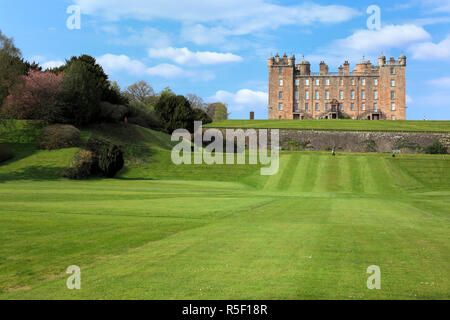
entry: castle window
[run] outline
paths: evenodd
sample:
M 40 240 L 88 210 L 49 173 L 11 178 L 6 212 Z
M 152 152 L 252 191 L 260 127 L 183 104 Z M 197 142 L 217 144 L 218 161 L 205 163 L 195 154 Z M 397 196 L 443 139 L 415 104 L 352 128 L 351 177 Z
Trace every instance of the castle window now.
M 344 82 L 342 78 L 340 78 L 340 86 L 343 86 L 344 84 Z
M 315 106 L 315 110 L 318 111 L 319 111 L 319 103 L 316 103 Z
M 378 79 L 374 79 L 374 86 L 378 86 Z
M 343 104 L 340 103 L 339 106 L 339 110 L 342 111 L 344 110 L 344 108 Z
M 305 111 L 308 111 L 309 109 L 309 104 L 307 103 L 305 103 Z
M 305 79 L 305 86 L 309 86 L 309 83 L 310 85 L 309 79 Z
M 326 103 L 325 106 L 325 110 L 328 111 L 329 109 L 329 103 Z
M 392 79 L 391 82 L 391 87 L 395 87 L 396 85 L 395 80 Z
M 279 68 L 279 75 L 283 75 L 283 68 Z
M 295 104 L 294 105 L 294 112 L 298 112 L 299 110 L 299 104 L 297 103 Z
M 342 100 L 344 99 L 344 93 L 341 89 L 339 92 L 339 99 Z
M 390 70 L 390 74 L 393 75 L 395 74 L 395 68 L 391 67 Z
M 330 80 L 328 79 L 326 79 L 326 85 L 329 86 L 330 84 Z
M 361 85 L 364 86 L 366 85 L 366 79 L 362 78 L 364 79 L 361 79 Z
M 351 103 L 351 111 L 355 111 L 355 103 Z
M 283 109 L 283 103 L 279 103 L 279 104 L 278 108 L 279 106 L 279 111 L 282 111 Z
M 279 100 L 282 100 L 283 98 L 283 92 L 281 91 L 279 91 Z
M 280 79 L 279 82 L 279 86 L 283 86 L 283 79 Z
M 316 79 L 315 81 L 315 85 L 318 86 L 320 85 L 320 79 Z
M 396 105 L 393 101 L 391 104 L 391 111 L 396 111 Z
M 366 99 L 366 97 L 365 90 L 362 90 L 361 93 L 361 97 L 362 99 Z
M 325 95 L 327 100 L 330 99 L 330 92 L 327 90 L 325 93 Z
M 374 92 L 374 100 L 377 100 L 378 98 L 378 91 L 376 90 L 374 90 L 373 94 Z
M 310 99 L 309 95 L 309 91 L 307 91 L 309 90 L 305 91 L 305 100 L 309 100 Z
M 362 111 L 365 111 L 366 109 L 366 104 L 364 103 L 362 103 L 361 107 Z
M 354 100 L 355 100 L 355 90 L 352 90 L 351 93 L 351 99 Z
M 352 79 L 352 84 L 354 87 L 355 83 L 355 79 Z
M 378 105 L 379 104 L 375 103 L 373 105 L 373 111 L 376 112 L 378 111 Z
M 393 114 L 391 117 L 391 120 L 396 120 L 395 116 Z
M 296 79 L 295 81 L 295 85 L 298 86 L 299 86 L 299 79 Z
M 395 91 L 391 91 L 391 100 L 394 100 L 395 98 Z
M 318 100 L 320 99 L 320 96 L 319 91 L 315 91 L 315 99 Z
M 299 100 L 299 92 L 297 91 L 295 91 L 295 99 L 298 100 Z

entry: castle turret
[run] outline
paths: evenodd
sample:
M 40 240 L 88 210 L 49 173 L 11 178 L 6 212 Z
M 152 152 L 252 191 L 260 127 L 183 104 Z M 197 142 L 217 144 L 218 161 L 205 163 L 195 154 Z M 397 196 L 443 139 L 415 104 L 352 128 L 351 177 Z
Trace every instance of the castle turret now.
M 378 64 L 380 67 L 386 64 L 386 58 L 382 53 L 378 59 Z
M 303 75 L 310 75 L 311 71 L 310 70 L 310 66 L 311 68 L 310 62 L 306 61 L 303 55 L 302 61 L 297 65 L 297 67 L 300 71 L 300 74 Z
M 406 59 L 407 59 L 405 55 L 403 54 L 401 54 L 399 58 L 399 64 L 403 66 L 406 66 Z

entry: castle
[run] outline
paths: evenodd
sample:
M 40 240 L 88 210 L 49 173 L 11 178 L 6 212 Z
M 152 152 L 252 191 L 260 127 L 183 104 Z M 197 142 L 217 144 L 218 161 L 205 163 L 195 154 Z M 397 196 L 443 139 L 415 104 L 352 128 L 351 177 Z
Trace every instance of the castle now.
M 356 69 L 350 72 L 350 65 L 348 61 L 339 67 L 339 72 L 329 72 L 328 66 L 322 60 L 319 73 L 311 72 L 311 64 L 303 58 L 300 63 L 295 64 L 295 56 L 287 57 L 286 53 L 282 58 L 277 55 L 268 59 L 269 75 L 269 119 L 337 119 L 342 118 L 372 120 L 406 120 L 406 112 L 405 71 L 406 65 L 406 56 L 402 54 L 397 61 L 393 57 L 387 62 L 385 56 L 381 55 L 378 60 L 378 66 L 372 65 L 370 61 L 363 59 L 356 65 Z

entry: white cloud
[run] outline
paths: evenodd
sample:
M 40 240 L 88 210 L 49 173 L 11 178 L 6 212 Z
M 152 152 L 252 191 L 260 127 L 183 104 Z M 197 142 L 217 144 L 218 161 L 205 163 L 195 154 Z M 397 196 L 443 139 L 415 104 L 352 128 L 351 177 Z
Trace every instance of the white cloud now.
M 97 58 L 97 62 L 104 68 L 107 73 L 109 72 L 126 71 L 134 75 L 141 75 L 145 74 L 147 68 L 145 64 L 137 60 L 133 60 L 125 55 L 120 55 L 106 54 Z
M 125 72 L 132 75 L 139 76 L 154 76 L 172 79 L 173 78 L 187 78 L 194 81 L 209 81 L 215 78 L 215 74 L 207 70 L 185 70 L 177 66 L 165 63 L 159 64 L 155 66 L 151 67 L 146 66 L 144 63 L 138 60 L 134 60 L 125 55 L 120 55 L 106 54 L 97 58 L 98 63 L 101 64 L 107 73 Z
M 146 73 L 149 75 L 157 76 L 161 76 L 167 78 L 173 78 L 178 77 L 183 75 L 183 70 L 180 68 L 176 66 L 169 64 L 159 64 L 158 66 L 152 67 L 146 69 Z
M 124 38 L 117 38 L 111 41 L 113 44 L 131 46 L 141 46 L 152 47 L 157 48 L 170 46 L 171 42 L 169 35 L 155 28 L 151 27 L 146 27 L 141 30 L 135 30 L 131 28 L 127 28 L 126 30 L 130 34 Z
M 429 80 L 429 84 L 439 87 L 446 88 L 450 88 L 450 77 L 442 77 L 440 78 L 431 80 L 430 82 Z
M 350 36 L 344 39 L 337 40 L 335 44 L 341 49 L 347 49 L 370 53 L 371 52 L 379 52 L 391 48 L 398 48 L 402 49 L 406 46 L 414 42 L 426 40 L 431 37 L 429 33 L 425 31 L 422 27 L 411 24 L 405 24 L 403 25 L 388 25 L 383 27 L 379 30 L 359 30 Z
M 418 59 L 424 60 L 437 59 L 446 59 L 450 58 L 450 35 L 448 35 L 447 38 L 436 44 L 432 42 L 425 42 L 417 44 L 411 47 L 410 50 L 413 54 L 413 58 Z
M 59 67 L 65 64 L 65 62 L 61 61 L 49 61 L 41 64 L 43 69 L 44 70 L 48 69 L 55 68 Z
M 239 62 L 243 60 L 241 57 L 230 53 L 221 53 L 205 51 L 203 52 L 193 52 L 186 48 L 178 48 L 169 47 L 165 48 L 155 49 L 153 48 L 148 50 L 148 53 L 151 58 L 159 58 L 168 59 L 173 61 L 179 64 L 200 64 L 209 65 L 225 63 L 230 62 Z
M 226 36 L 251 34 L 264 29 L 276 29 L 281 26 L 288 25 L 304 26 L 322 24 L 334 24 L 347 21 L 360 14 L 354 8 L 338 5 L 320 5 L 310 2 L 292 6 L 274 4 L 269 0 L 248 0 L 244 1 L 238 0 L 215 1 L 181 0 L 130 0 L 126 1 L 118 0 L 72 0 L 75 4 L 80 5 L 84 14 L 101 16 L 109 20 L 134 19 L 145 21 L 149 21 L 161 19 L 183 22 L 182 39 L 199 44 L 216 43 L 224 40 Z
M 234 93 L 222 90 L 217 91 L 215 95 L 206 99 L 211 102 L 219 101 L 228 104 L 229 110 L 234 111 L 240 111 L 245 109 L 252 110 L 261 109 L 265 110 L 267 108 L 268 100 L 268 93 L 260 91 L 254 91 L 247 89 L 242 89 Z

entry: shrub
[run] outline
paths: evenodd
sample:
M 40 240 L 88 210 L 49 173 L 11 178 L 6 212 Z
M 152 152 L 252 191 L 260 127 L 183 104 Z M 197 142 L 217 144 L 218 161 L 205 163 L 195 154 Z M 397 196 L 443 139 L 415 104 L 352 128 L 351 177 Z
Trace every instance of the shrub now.
M 424 148 L 424 152 L 428 154 L 447 154 L 447 150 L 446 148 L 440 141 L 436 140 L 435 140 L 432 144 Z
M 100 139 L 96 138 L 91 138 L 88 140 L 87 147 L 88 149 L 96 154 L 98 159 L 98 167 L 101 174 L 106 177 L 111 178 L 115 176 L 117 172 L 118 172 L 123 168 L 124 164 L 123 152 L 120 147 L 116 145 L 105 140 Z
M 154 110 L 153 106 L 149 104 L 136 101 L 131 101 L 128 107 L 128 111 L 127 115 L 129 123 L 156 130 L 162 129 L 161 121 L 160 119 Z
M 38 139 L 38 148 L 44 150 L 54 150 L 66 148 L 77 147 L 81 146 L 82 142 L 80 132 L 77 128 L 71 125 L 61 125 L 59 124 L 46 127 L 42 130 L 41 134 Z
M 125 116 L 128 112 L 128 108 L 126 106 L 122 105 L 118 105 L 112 104 L 106 101 L 104 101 L 100 103 L 100 110 L 101 118 L 104 120 L 115 122 L 123 121 Z
M 287 143 L 287 146 L 288 150 L 293 151 L 295 151 L 300 149 L 300 143 L 298 141 L 292 140 Z
M 6 145 L 4 145 L 0 144 L 0 163 L 2 162 L 10 159 L 13 158 L 14 155 L 11 149 Z
M 368 152 L 377 152 L 377 146 L 376 142 L 372 139 L 369 139 L 362 142 L 365 143 L 367 153 Z
M 63 177 L 76 180 L 86 179 L 96 174 L 98 169 L 98 162 L 97 157 L 92 151 L 86 150 L 82 150 L 76 153 L 69 166 L 62 174 Z

